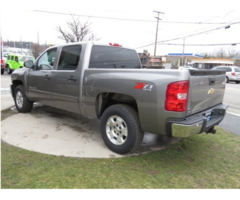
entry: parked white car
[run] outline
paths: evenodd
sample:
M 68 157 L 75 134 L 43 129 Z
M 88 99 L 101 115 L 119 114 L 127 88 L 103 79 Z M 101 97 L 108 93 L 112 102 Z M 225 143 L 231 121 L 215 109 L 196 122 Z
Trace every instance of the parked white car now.
M 210 70 L 222 70 L 226 71 L 226 83 L 231 82 L 236 82 L 238 85 L 240 82 L 240 67 L 236 66 L 218 66 L 214 67 Z
M 179 68 L 177 69 L 182 70 L 197 70 L 197 69 L 190 66 L 179 66 Z

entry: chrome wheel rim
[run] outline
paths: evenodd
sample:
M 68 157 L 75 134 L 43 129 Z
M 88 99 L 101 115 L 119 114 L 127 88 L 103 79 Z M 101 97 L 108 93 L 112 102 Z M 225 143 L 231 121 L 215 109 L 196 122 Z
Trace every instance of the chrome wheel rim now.
M 23 97 L 21 92 L 19 90 L 16 95 L 16 102 L 18 107 L 21 108 L 22 108 L 23 104 Z
M 111 116 L 107 121 L 106 126 L 106 133 L 108 138 L 113 144 L 117 145 L 121 145 L 125 143 L 128 137 L 128 130 L 126 122 L 120 117 L 116 115 L 113 115 L 115 116 Z

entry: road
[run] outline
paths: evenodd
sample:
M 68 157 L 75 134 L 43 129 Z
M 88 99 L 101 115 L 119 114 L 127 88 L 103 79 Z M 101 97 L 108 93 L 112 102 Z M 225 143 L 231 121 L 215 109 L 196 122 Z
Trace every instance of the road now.
M 240 129 L 238 125 L 240 121 L 240 84 L 232 83 L 228 83 L 227 85 L 226 83 L 226 88 L 224 96 L 224 100 L 223 100 L 225 104 L 229 105 L 229 107 L 227 111 L 227 113 L 224 119 L 219 126 L 227 130 L 236 134 L 240 135 Z M 1 75 L 1 95 L 3 95 L 11 92 L 9 86 L 11 82 L 10 77 L 10 75 L 5 72 L 4 75 Z
M 228 104 L 229 106 L 228 113 L 240 116 L 240 84 L 232 83 L 228 83 L 226 86 L 226 88 L 224 96 L 224 103 Z

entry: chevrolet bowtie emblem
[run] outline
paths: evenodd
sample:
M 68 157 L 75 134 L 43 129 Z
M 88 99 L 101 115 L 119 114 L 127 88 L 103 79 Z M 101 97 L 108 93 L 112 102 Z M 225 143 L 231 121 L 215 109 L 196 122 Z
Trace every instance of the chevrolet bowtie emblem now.
M 208 91 L 208 94 L 213 94 L 215 90 L 212 88 Z

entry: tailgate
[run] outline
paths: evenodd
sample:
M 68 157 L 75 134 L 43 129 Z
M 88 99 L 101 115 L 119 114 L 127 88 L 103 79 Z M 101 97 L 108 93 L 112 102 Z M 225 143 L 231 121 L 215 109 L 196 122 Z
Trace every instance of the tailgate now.
M 225 71 L 211 70 L 189 70 L 190 76 L 189 98 L 188 101 L 188 110 L 187 115 L 190 115 L 207 109 L 219 104 L 223 102 L 223 98 L 225 89 Z

